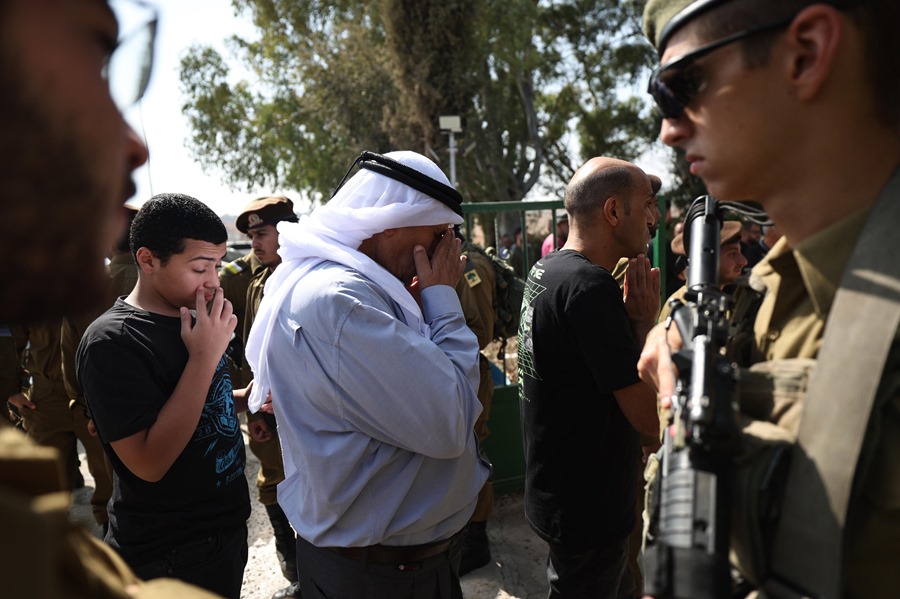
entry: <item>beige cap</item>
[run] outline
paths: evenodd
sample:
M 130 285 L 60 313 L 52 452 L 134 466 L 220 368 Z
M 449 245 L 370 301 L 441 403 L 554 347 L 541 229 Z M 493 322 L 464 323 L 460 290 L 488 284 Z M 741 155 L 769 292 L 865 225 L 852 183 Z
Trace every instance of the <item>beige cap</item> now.
M 720 232 L 721 246 L 733 241 L 739 237 L 741 232 L 741 223 L 738 221 L 728 220 L 723 222 Z M 686 255 L 686 251 L 684 245 L 683 233 L 680 233 L 673 238 L 671 245 L 672 251 L 677 255 Z

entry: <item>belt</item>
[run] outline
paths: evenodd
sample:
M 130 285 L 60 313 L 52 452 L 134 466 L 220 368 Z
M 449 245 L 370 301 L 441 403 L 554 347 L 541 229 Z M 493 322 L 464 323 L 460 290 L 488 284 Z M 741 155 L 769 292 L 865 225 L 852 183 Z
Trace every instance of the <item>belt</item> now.
M 358 561 L 364 561 L 371 564 L 402 564 L 421 561 L 447 552 L 453 542 L 460 533 L 448 539 L 427 544 L 407 546 L 398 546 L 374 545 L 363 547 L 326 547 L 330 550 L 344 557 Z

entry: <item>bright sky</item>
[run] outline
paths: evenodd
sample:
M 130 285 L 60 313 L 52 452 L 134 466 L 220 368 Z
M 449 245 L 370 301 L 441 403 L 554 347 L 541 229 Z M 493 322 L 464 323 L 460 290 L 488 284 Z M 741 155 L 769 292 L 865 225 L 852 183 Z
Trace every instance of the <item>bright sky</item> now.
M 187 121 L 180 111 L 185 98 L 181 95 L 178 71 L 181 58 L 192 44 L 212 45 L 227 61 L 231 56 L 224 42 L 233 34 L 252 39 L 258 36 L 249 15 L 236 16 L 230 0 L 151 0 L 159 11 L 154 69 L 147 91 L 141 103 L 126 111 L 126 118 L 146 140 L 150 151 L 149 165 L 142 166 L 134 175 L 138 190 L 131 202 L 140 205 L 154 194 L 165 192 L 180 192 L 196 197 L 221 215 L 237 215 L 250 200 L 269 193 L 283 193 L 297 201 L 299 194 L 284 190 L 233 191 L 214 173 L 205 174 L 184 145 L 190 134 Z

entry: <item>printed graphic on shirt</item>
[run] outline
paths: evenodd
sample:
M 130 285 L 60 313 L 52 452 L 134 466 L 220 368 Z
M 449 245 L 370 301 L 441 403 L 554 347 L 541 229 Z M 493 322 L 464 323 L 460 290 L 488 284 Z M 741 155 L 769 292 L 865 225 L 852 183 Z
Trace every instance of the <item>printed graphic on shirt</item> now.
M 542 380 L 534 366 L 533 337 L 533 304 L 536 298 L 547 289 L 536 281 L 544 271 L 535 267 L 529 275 L 526 283 L 522 307 L 520 330 L 518 337 L 518 374 L 520 399 L 529 400 L 524 395 L 524 388 L 523 377 L 528 376 L 535 380 Z
M 232 481 L 234 471 L 242 472 L 244 467 L 242 445 L 236 441 L 240 436 L 239 423 L 233 399 L 233 391 L 224 356 L 218 366 L 196 430 L 191 442 L 205 447 L 204 453 L 205 457 L 214 452 L 215 471 L 217 475 L 225 475 L 224 479 L 217 480 L 217 486 Z

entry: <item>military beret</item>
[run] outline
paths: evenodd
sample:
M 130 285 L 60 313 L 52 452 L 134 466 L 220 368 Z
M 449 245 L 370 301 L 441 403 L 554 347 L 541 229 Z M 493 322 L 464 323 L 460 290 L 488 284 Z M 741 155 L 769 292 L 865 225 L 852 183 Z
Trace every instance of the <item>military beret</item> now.
M 685 24 L 709 10 L 735 0 L 648 0 L 643 15 L 645 35 L 661 56 L 667 43 L 672 35 Z M 821 3 L 833 6 L 842 10 L 852 8 L 861 4 L 866 0 L 807 0 L 800 5 L 810 5 L 816 3 Z M 752 6 L 751 0 L 745 0 L 745 5 Z M 789 16 L 785 14 L 781 18 Z M 795 5 L 794 11 L 798 10 Z
M 236 220 L 236 227 L 240 232 L 245 233 L 254 228 L 283 221 L 295 222 L 298 220 L 293 208 L 293 203 L 289 198 L 282 196 L 273 196 L 256 199 L 248 204 Z
M 669 37 L 684 24 L 710 9 L 729 1 L 730 0 L 649 0 L 646 4 L 643 17 L 645 34 L 651 43 L 662 54 Z
M 739 239 L 742 227 L 740 221 L 726 220 L 721 227 L 720 234 L 721 246 Z M 671 248 L 674 254 L 683 256 L 687 254 L 684 245 L 683 233 L 680 233 L 673 238 L 671 244 Z

